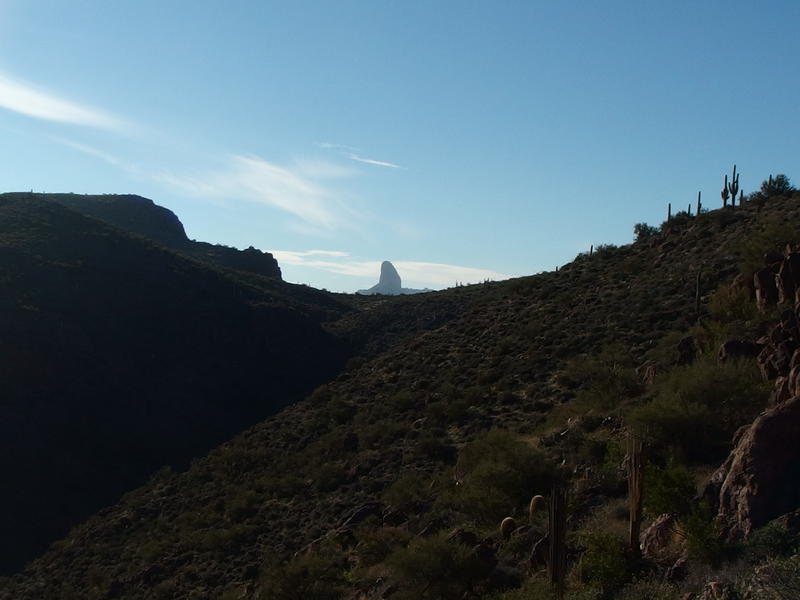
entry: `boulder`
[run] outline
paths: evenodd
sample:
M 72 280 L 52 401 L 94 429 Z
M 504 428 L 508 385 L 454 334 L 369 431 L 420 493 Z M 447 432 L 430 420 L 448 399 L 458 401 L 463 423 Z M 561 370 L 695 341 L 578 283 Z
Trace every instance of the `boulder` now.
M 738 596 L 733 585 L 727 582 L 715 581 L 707 583 L 701 592 L 697 600 L 737 600 Z
M 718 501 L 718 519 L 723 531 L 729 539 L 739 539 L 748 535 L 752 529 L 760 527 L 775 519 L 800 507 L 800 396 L 796 396 L 763 412 L 741 435 L 727 460 L 712 477 L 712 481 L 720 482 Z
M 675 537 L 676 529 L 676 522 L 673 514 L 661 514 L 640 536 L 640 547 L 643 555 L 648 558 L 659 558 L 668 548 Z
M 753 277 L 756 299 L 759 309 L 763 311 L 777 303 L 778 296 L 778 292 L 775 281 L 775 275 L 772 268 L 767 267 L 756 272 Z

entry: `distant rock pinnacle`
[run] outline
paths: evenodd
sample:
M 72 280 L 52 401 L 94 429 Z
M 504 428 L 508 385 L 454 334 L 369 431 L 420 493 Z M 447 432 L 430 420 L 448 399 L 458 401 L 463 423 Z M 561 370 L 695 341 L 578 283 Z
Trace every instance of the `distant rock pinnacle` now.
M 421 290 L 402 288 L 402 282 L 399 274 L 391 262 L 387 261 L 383 261 L 381 265 L 381 270 L 378 284 L 368 289 L 357 291 L 358 294 L 370 295 L 377 294 L 390 295 L 413 294 L 429 291 L 428 289 Z
M 381 265 L 381 270 L 379 282 L 375 288 L 376 292 L 387 294 L 399 294 L 402 288 L 401 279 L 397 271 L 390 261 L 383 261 Z

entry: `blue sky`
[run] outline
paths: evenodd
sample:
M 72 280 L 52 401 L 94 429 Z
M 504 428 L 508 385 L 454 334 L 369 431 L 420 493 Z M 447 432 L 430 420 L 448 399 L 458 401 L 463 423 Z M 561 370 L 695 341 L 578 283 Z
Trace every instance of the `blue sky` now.
M 592 244 L 630 242 L 634 222 L 661 223 L 668 203 L 684 208 L 702 190 L 706 206 L 717 207 L 723 176 L 736 162 L 746 194 L 771 173 L 787 173 L 797 184 L 800 81 L 799 2 L 560 2 L 204 1 L 0 0 L 0 180 L 4 191 L 30 190 L 87 193 L 138 193 L 177 212 L 191 238 L 240 247 L 254 246 L 275 252 L 287 280 L 347 292 L 375 284 L 381 260 L 392 260 L 407 287 L 441 288 L 464 282 L 532 274 L 569 261 Z

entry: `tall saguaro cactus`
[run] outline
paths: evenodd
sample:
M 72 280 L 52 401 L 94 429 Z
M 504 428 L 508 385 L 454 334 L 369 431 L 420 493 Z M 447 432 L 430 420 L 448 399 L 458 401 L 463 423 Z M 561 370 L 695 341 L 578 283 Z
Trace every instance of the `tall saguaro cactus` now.
M 640 554 L 640 539 L 643 497 L 643 446 L 641 438 L 629 432 L 627 441 L 628 459 L 627 467 L 628 475 L 629 503 L 629 547 L 636 556 Z
M 732 177 L 730 183 L 728 184 L 728 188 L 730 192 L 732 198 L 734 201 L 739 191 L 739 177 L 736 172 L 736 165 L 734 165 Z
M 566 561 L 566 503 L 565 490 L 561 484 L 557 483 L 552 487 L 550 503 L 549 524 L 550 547 L 549 552 L 549 562 L 548 566 L 550 579 L 555 589 L 557 600 L 563 600 L 565 591 Z
M 728 178 L 727 173 L 724 177 L 724 182 L 723 187 L 721 192 L 721 196 L 723 201 L 723 208 L 727 207 L 727 201 L 730 195 L 728 187 Z

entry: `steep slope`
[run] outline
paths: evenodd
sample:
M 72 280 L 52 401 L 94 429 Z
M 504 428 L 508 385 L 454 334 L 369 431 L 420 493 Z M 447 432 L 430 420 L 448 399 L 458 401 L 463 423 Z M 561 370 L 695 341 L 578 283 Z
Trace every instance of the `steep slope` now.
M 0 497 L 1 563 L 3 571 L 15 571 L 73 525 L 135 486 L 162 465 L 178 466 L 307 393 L 339 371 L 350 350 L 321 327 L 321 319 L 350 310 L 328 294 L 244 273 L 235 277 L 57 204 L 37 199 L 4 196 L 0 198 L 0 381 L 0 438 L 3 442 L 0 464 L 6 484 Z M 183 232 L 178 221 L 171 233 Z
M 424 484 L 419 501 L 430 509 L 429 488 L 444 498 L 447 482 L 434 476 L 452 466 L 458 449 L 487 429 L 501 427 L 536 438 L 546 449 L 551 428 L 560 427 L 571 412 L 573 393 L 553 377 L 568 362 L 616 343 L 639 362 L 667 332 L 683 330 L 695 321 L 697 282 L 701 299 L 736 272 L 737 252 L 751 231 L 772 218 L 798 219 L 798 207 L 789 200 L 759 209 L 751 205 L 737 211 L 716 211 L 695 220 L 677 219 L 664 232 L 623 248 L 602 247 L 592 256 L 582 255 L 558 271 L 505 282 L 458 288 L 421 297 L 352 300 L 359 312 L 346 315 L 330 328 L 360 340 L 374 352 L 350 363 L 350 369 L 310 396 L 221 446 L 183 473 L 165 472 L 78 528 L 20 574 L 5 582 L 5 598 L 117 597 L 121 598 L 256 597 L 262 567 L 281 562 L 303 548 L 332 544 L 340 562 L 349 560 L 365 542 L 359 525 L 392 518 L 384 491 L 402 473 L 423 473 L 434 489 Z M 425 535 L 453 523 L 452 512 L 424 509 L 405 526 L 410 535 Z M 396 327 L 378 325 L 396 318 Z M 419 326 L 401 332 L 406 323 Z

